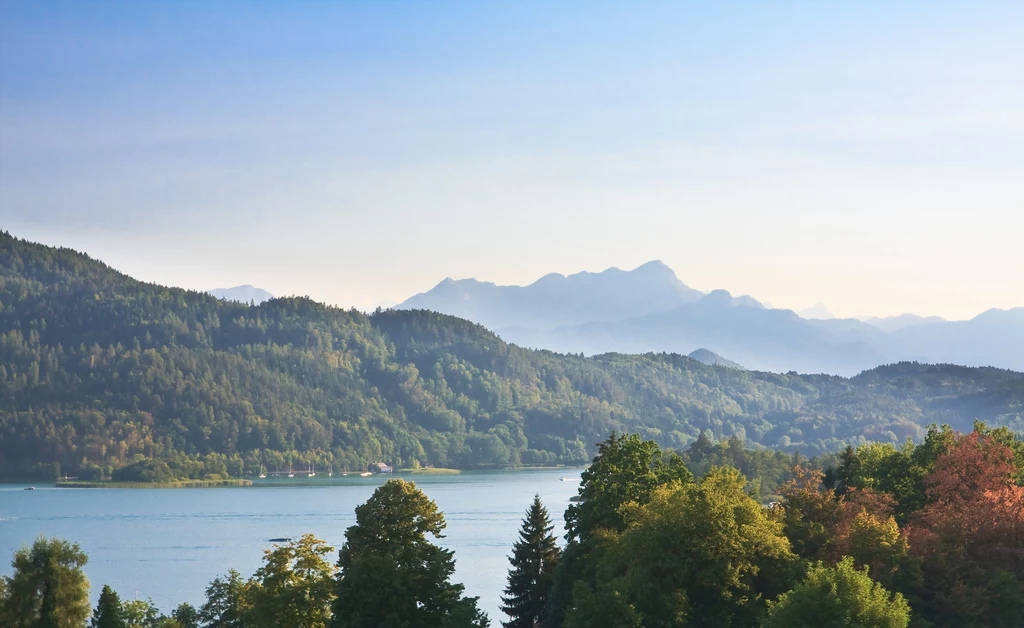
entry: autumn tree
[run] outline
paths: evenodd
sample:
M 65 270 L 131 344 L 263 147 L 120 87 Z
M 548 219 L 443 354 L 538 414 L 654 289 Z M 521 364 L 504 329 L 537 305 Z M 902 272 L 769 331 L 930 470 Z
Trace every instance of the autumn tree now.
M 937 458 L 932 473 L 925 479 L 930 503 L 921 511 L 908 530 L 911 550 L 919 558 L 927 588 L 921 591 L 920 611 L 926 618 L 952 625 L 1018 626 L 1024 608 L 1024 489 L 1011 483 L 1016 472 L 1013 450 L 992 437 L 978 432 L 957 437 L 954 446 Z
M 780 488 L 781 502 L 785 532 L 796 554 L 806 559 L 817 560 L 825 558 L 834 539 L 835 528 L 840 521 L 840 505 L 836 498 L 834 489 L 826 489 L 823 485 L 823 473 L 819 470 L 811 470 L 797 466 L 794 470 L 794 477 L 788 481 Z

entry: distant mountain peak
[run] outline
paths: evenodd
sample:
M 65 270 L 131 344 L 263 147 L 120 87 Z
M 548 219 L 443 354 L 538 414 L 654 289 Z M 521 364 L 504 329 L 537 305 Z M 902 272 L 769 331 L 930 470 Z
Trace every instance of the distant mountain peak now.
M 714 352 L 704 348 L 700 348 L 690 353 L 688 357 L 710 366 L 722 366 L 739 370 L 747 370 L 741 365 L 733 361 L 729 360 Z
M 258 305 L 275 297 L 265 290 L 253 286 L 249 284 L 245 284 L 231 288 L 219 288 L 208 291 L 208 294 L 221 299 L 246 303 L 254 303 Z
M 494 329 L 520 326 L 550 329 L 561 325 L 594 322 L 609 322 L 671 309 L 683 304 L 698 301 L 704 294 L 683 284 L 668 266 L 656 260 L 627 271 L 614 267 L 598 272 L 583 271 L 568 275 L 548 273 L 527 286 L 507 286 L 471 279 L 443 281 L 429 291 L 415 295 L 396 307 L 400 309 L 428 309 L 469 319 Z
M 835 318 L 835 317 L 828 307 L 822 303 L 818 303 L 810 307 L 800 310 L 796 312 L 801 318 L 827 320 Z

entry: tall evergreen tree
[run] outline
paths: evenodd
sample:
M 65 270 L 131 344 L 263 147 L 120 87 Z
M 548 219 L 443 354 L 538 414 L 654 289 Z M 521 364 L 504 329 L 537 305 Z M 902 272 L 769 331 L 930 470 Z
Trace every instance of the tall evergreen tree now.
M 560 552 L 553 535 L 548 512 L 541 501 L 539 495 L 535 495 L 533 502 L 528 510 L 520 531 L 520 539 L 514 544 L 513 553 L 509 560 L 513 568 L 509 570 L 508 583 L 503 595 L 501 609 L 510 619 L 501 623 L 506 628 L 535 628 L 543 623 L 549 593 L 553 583 L 554 573 L 560 558 Z
M 108 585 L 104 585 L 96 608 L 93 613 L 90 628 L 127 628 L 127 623 L 124 613 L 121 601 L 117 593 Z

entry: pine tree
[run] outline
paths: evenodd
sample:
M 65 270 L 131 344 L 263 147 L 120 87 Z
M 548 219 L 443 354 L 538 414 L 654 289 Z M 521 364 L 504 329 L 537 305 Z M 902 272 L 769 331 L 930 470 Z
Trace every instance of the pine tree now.
M 120 599 L 117 593 L 107 585 L 104 585 L 96 608 L 92 616 L 91 628 L 127 628 L 127 624 Z
M 511 619 L 502 623 L 505 628 L 533 628 L 542 624 L 549 594 L 560 555 L 560 551 L 552 534 L 553 527 L 550 523 L 549 515 L 537 494 L 527 513 L 520 531 L 520 537 L 513 549 L 513 555 L 509 558 L 512 568 L 509 572 L 508 584 L 502 597 L 502 611 Z

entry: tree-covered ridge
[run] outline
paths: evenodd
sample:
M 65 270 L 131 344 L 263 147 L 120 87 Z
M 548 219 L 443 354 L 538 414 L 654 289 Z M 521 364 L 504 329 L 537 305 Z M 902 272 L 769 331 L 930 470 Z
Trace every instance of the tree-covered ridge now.
M 137 281 L 77 252 L 30 243 L 0 232 L 0 475 L 48 472 L 56 464 L 67 474 L 99 476 L 144 457 L 163 457 L 177 477 L 201 477 L 333 465 L 335 469 L 361 470 L 369 463 L 467 467 L 586 462 L 610 431 L 634 432 L 670 448 L 684 448 L 703 433 L 715 440 L 735 435 L 751 443 L 814 455 L 871 440 L 897 443 L 922 437 L 929 422 L 969 429 L 974 419 L 1024 429 L 1024 375 L 1003 370 L 905 364 L 879 368 L 852 379 L 827 376 L 761 373 L 709 366 L 681 355 L 606 355 L 589 358 L 522 349 L 467 321 L 426 311 L 379 311 L 370 315 L 323 305 L 304 298 L 275 299 L 255 307 Z

